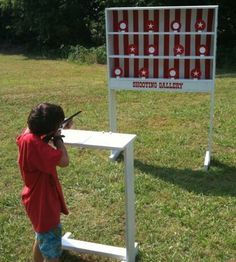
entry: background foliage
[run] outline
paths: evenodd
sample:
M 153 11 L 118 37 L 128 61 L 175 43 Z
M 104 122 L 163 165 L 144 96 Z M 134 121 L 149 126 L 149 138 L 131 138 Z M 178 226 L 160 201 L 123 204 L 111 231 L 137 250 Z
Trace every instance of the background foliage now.
M 172 0 L 163 0 L 159 1 L 155 0 L 98 0 L 85 1 L 75 0 L 8 0 L 0 0 L 0 38 L 1 42 L 5 41 L 13 43 L 26 44 L 33 46 L 42 47 L 56 48 L 69 45 L 84 45 L 88 47 L 103 45 L 105 42 L 104 11 L 106 7 L 119 6 L 148 6 L 171 5 L 176 5 L 176 1 Z M 198 0 L 182 0 L 177 3 L 179 5 L 202 5 L 219 4 L 219 19 L 218 46 L 226 48 L 234 48 L 236 45 L 236 19 L 235 15 L 236 9 L 236 2 L 232 0 L 208 0 L 204 1 Z

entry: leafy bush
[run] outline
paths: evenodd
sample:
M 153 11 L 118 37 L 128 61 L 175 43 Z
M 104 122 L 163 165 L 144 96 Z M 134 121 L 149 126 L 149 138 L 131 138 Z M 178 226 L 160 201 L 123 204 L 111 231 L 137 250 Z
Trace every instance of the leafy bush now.
M 96 48 L 94 47 L 90 48 L 86 48 L 82 46 L 78 45 L 74 46 L 70 46 L 70 47 L 68 50 L 67 58 L 68 60 L 80 63 L 93 64 L 95 63 L 104 64 L 106 63 L 106 50 L 105 46 L 101 46 Z M 63 47 L 62 52 L 65 53 L 65 48 L 64 49 Z
M 97 48 L 96 47 L 96 51 L 97 63 L 100 64 L 106 64 L 107 60 L 106 51 L 106 46 L 104 45 L 102 46 L 101 46 Z

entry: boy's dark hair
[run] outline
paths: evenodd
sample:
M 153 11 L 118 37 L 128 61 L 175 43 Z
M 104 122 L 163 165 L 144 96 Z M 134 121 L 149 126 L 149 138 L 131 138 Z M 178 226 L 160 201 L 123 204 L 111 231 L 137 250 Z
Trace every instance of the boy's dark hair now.
M 58 129 L 65 118 L 65 116 L 63 110 L 60 106 L 54 104 L 46 103 L 41 103 L 31 110 L 30 114 L 29 114 L 27 123 L 30 130 L 33 134 L 40 135 L 48 134 Z

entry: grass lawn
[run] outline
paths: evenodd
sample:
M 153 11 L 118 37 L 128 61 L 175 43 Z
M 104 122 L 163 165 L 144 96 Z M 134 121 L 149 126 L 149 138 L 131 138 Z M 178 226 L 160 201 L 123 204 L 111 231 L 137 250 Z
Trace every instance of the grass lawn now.
M 178 94 L 122 91 L 118 93 L 118 128 L 120 132 L 137 134 L 135 145 L 135 182 L 136 204 L 136 241 L 140 244 L 138 260 L 143 262 L 172 261 L 236 261 L 236 255 L 236 74 L 226 75 L 222 74 L 217 77 L 216 84 L 212 166 L 208 172 L 203 172 L 203 164 L 208 138 L 209 112 L 209 94 Z M 109 130 L 106 67 L 98 65 L 79 65 L 62 61 L 41 59 L 17 55 L 0 54 L 0 115 L 2 122 L 0 129 L 0 262 L 31 262 L 31 248 L 34 240 L 34 234 L 20 201 L 22 183 L 17 164 L 17 148 L 14 140 L 26 124 L 26 119 L 31 108 L 38 103 L 47 101 L 53 103 L 60 104 L 68 115 L 83 109 L 82 115 L 74 120 L 76 128 L 88 130 Z M 58 170 L 70 212 L 69 216 L 62 216 L 63 232 L 71 231 L 76 239 L 114 245 L 124 246 L 124 192 L 123 161 L 108 162 L 108 151 L 68 148 L 71 162 L 69 167 Z M 105 258 L 65 252 L 61 261 L 70 262 L 114 261 Z

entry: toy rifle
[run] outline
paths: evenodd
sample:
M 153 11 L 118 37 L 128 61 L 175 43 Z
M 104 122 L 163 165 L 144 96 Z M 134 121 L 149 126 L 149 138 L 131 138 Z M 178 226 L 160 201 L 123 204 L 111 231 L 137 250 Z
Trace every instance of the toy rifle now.
M 64 119 L 64 120 L 61 125 L 62 128 L 64 128 L 69 121 L 73 119 L 76 115 L 80 114 L 82 111 L 79 111 L 69 117 Z
M 60 128 L 64 128 L 67 124 L 70 121 L 77 115 L 81 113 L 83 111 L 79 111 L 69 117 L 64 119 L 64 120 L 61 124 Z M 48 143 L 49 141 L 57 138 L 58 140 L 58 138 L 60 139 L 65 136 L 58 135 L 60 136 L 54 136 L 53 134 L 49 134 L 47 135 L 43 138 L 43 141 Z

